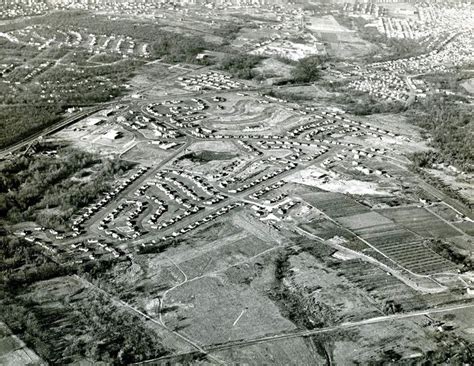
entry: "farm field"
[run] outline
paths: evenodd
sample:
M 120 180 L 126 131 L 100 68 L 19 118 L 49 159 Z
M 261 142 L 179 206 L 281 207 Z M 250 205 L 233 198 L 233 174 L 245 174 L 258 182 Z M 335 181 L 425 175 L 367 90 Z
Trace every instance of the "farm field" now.
M 459 235 L 460 233 L 448 223 L 437 217 L 434 214 L 427 210 L 422 208 L 411 207 L 406 209 L 398 209 L 378 211 L 383 215 L 391 219 L 419 235 L 423 237 L 447 238 Z

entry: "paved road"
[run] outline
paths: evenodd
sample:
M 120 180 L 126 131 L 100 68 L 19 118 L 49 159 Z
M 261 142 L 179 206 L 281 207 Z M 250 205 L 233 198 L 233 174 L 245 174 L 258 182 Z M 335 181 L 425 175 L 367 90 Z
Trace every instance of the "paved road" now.
M 110 299 L 115 305 L 124 307 L 128 309 L 142 317 L 163 328 L 177 336 L 197 350 L 195 353 L 203 354 L 214 361 L 219 364 L 224 364 L 221 360 L 211 355 L 204 349 L 198 344 L 189 338 L 182 334 L 169 328 L 165 324 L 158 320 L 157 320 L 133 306 L 120 299 L 117 298 L 108 292 L 102 289 L 85 279 L 77 275 L 73 275 L 76 279 L 80 281 L 85 286 L 94 288 L 96 291 L 100 292 Z
M 456 200 L 451 198 L 444 193 L 438 189 L 429 184 L 420 178 L 418 178 L 418 183 L 419 187 L 426 191 L 428 193 L 434 196 L 439 199 L 439 200 L 470 219 L 470 220 L 474 220 L 474 216 L 473 211 L 460 202 Z
M 441 308 L 433 308 L 410 312 L 376 317 L 358 321 L 342 323 L 334 326 L 309 330 L 301 330 L 292 332 L 282 333 L 250 339 L 243 339 L 231 341 L 225 343 L 206 346 L 201 347 L 207 352 L 215 352 L 234 348 L 243 347 L 280 340 L 303 337 L 308 337 L 319 334 L 330 333 L 335 331 L 348 329 L 375 324 L 397 321 L 398 320 L 414 318 L 427 315 L 442 313 L 465 309 L 474 308 L 474 302 L 470 301 L 469 303 L 457 304 Z M 135 363 L 135 365 L 151 364 L 161 360 L 168 360 L 185 355 L 197 354 L 197 352 L 186 353 L 171 355 L 155 359 Z
M 110 203 L 102 210 L 101 210 L 91 217 L 89 219 L 86 228 L 85 228 L 87 232 L 92 232 L 96 234 L 99 234 L 98 230 L 93 229 L 105 216 L 119 205 L 121 201 L 121 199 L 125 199 L 130 196 L 130 194 L 139 188 L 145 181 L 154 177 L 156 173 L 160 171 L 163 167 L 171 161 L 178 157 L 181 153 L 184 150 L 191 144 L 191 140 L 187 140 L 184 144 L 171 155 L 159 162 L 157 165 L 153 166 L 147 171 L 139 177 L 126 188 Z
M 415 173 L 411 172 L 402 162 L 394 158 L 389 156 L 383 157 L 389 162 L 394 165 L 403 170 L 409 172 L 417 180 L 418 186 L 427 192 L 458 213 L 467 217 L 471 220 L 474 220 L 474 215 L 472 210 L 462 203 L 450 197 L 446 194 L 431 185 L 425 181 L 419 176 Z
M 47 127 L 14 144 L 0 150 L 0 158 L 2 158 L 22 148 L 27 146 L 35 140 L 41 136 L 45 136 L 58 131 L 63 128 L 82 119 L 91 115 L 111 105 L 111 103 L 105 103 L 98 106 L 92 107 L 79 112 L 57 123 Z
M 241 192 L 233 194 L 224 194 L 229 197 L 212 206 L 193 215 L 189 216 L 165 229 L 158 232 L 162 236 L 169 236 L 173 231 L 178 231 L 184 227 L 201 219 L 215 212 L 231 203 L 245 201 L 245 198 L 261 189 L 270 186 L 286 177 L 311 166 L 326 159 L 328 153 L 323 153 L 315 159 L 309 162 L 301 163 L 294 169 L 284 171 L 276 176 L 265 181 L 261 182 L 250 188 Z M 134 243 L 139 244 L 147 241 L 151 238 L 157 236 L 157 232 L 152 232 L 143 236 Z M 329 151 L 329 152 L 333 154 L 340 150 L 336 147 Z

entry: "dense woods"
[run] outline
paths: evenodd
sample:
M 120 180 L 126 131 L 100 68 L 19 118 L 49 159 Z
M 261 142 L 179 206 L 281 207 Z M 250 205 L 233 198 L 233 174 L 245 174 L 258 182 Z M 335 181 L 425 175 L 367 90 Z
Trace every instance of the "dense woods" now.
M 27 221 L 36 221 L 41 225 L 52 227 L 64 225 L 67 219 L 78 209 L 86 205 L 109 187 L 110 180 L 117 174 L 123 174 L 130 166 L 122 161 L 100 158 L 93 154 L 77 150 L 70 147 L 62 147 L 56 156 L 51 156 L 40 154 L 33 156 L 24 155 L 14 160 L 5 161 L 0 164 L 0 215 L 12 223 Z
M 77 273 L 92 272 L 92 268 L 81 268 L 76 266 L 59 264 L 44 255 L 39 247 L 20 238 L 5 236 L 0 237 L 0 321 L 5 322 L 26 344 L 37 352 L 39 356 L 52 365 L 64 365 L 83 358 L 96 362 L 100 361 L 116 365 L 126 364 L 164 355 L 166 351 L 160 342 L 159 336 L 146 327 L 139 316 L 116 307 L 105 295 L 77 284 L 75 291 L 69 291 L 67 286 L 60 292 L 44 296 L 43 286 L 49 287 L 45 281 L 58 279 L 67 283 L 66 277 Z M 100 263 L 95 263 L 93 271 L 101 271 Z M 66 330 L 71 338 L 63 337 Z
M 338 103 L 343 104 L 346 111 L 353 114 L 361 116 L 384 113 L 401 113 L 406 111 L 407 107 L 404 103 L 396 101 L 388 102 L 384 101 L 380 101 L 374 97 L 366 93 L 357 91 L 352 91 L 349 93 L 344 93 L 334 99 Z M 344 91 L 344 86 L 337 86 L 338 91 Z
M 262 57 L 254 55 L 242 54 L 237 55 L 229 55 L 222 61 L 220 66 L 222 70 L 229 72 L 233 76 L 237 78 L 246 79 L 251 79 L 257 76 L 256 72 L 252 69 L 262 60 Z
M 420 103 L 417 109 L 411 111 L 408 115 L 408 121 L 426 130 L 430 138 L 430 143 L 434 150 L 415 154 L 413 158 L 416 165 L 420 167 L 430 167 L 435 163 L 442 163 L 455 166 L 467 172 L 474 172 L 474 147 L 472 141 L 474 126 L 471 111 L 461 105 L 446 101 L 440 98 L 431 98 L 424 103 Z
M 300 60 L 296 63 L 295 67 L 292 72 L 292 77 L 294 82 L 300 83 L 304 83 L 317 81 L 320 77 L 320 72 L 323 61 L 320 56 L 310 56 Z
M 60 299 L 53 308 L 47 303 L 41 303 L 25 295 L 17 296 L 6 293 L 0 307 L 3 320 L 7 320 L 8 325 L 17 334 L 45 360 L 54 365 L 62 365 L 73 362 L 79 358 L 85 358 L 95 362 L 100 361 L 115 365 L 121 365 L 161 356 L 167 353 L 161 344 L 159 337 L 144 325 L 138 316 L 117 308 L 104 295 L 96 293 L 72 294 Z M 69 339 L 64 339 L 63 334 L 66 329 L 73 337 Z

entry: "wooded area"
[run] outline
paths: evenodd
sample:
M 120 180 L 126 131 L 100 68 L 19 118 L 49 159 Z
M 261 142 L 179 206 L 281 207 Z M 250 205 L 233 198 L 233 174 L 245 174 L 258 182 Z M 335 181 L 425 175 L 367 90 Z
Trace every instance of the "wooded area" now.
M 474 172 L 474 146 L 472 142 L 474 127 L 474 121 L 470 110 L 459 104 L 447 101 L 442 98 L 433 97 L 418 105 L 417 109 L 411 110 L 407 117 L 408 121 L 426 130 L 428 137 L 431 137 L 430 144 L 435 150 L 414 154 L 413 158 L 416 165 L 420 167 L 430 167 L 435 163 L 442 163 L 455 166 L 464 171 L 469 172 Z
M 0 215 L 11 223 L 16 223 L 26 221 L 35 221 L 42 226 L 53 227 L 63 226 L 73 213 L 93 200 L 102 192 L 108 189 L 111 181 L 116 175 L 120 175 L 130 168 L 130 164 L 106 158 L 100 158 L 96 155 L 65 146 L 59 149 L 55 156 L 36 154 L 32 156 L 24 155 L 14 160 L 5 161 L 0 164 Z

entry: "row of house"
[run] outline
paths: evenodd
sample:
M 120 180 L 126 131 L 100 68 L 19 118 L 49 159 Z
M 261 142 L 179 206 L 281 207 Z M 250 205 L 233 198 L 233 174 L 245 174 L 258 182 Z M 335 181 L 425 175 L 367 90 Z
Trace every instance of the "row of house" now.
M 278 182 L 259 190 L 251 194 L 249 197 L 254 199 L 258 199 L 266 194 L 278 189 L 282 187 L 287 183 L 283 181 L 278 181 Z
M 233 194 L 242 192 L 249 189 L 270 179 L 272 179 L 283 173 L 283 172 L 291 170 L 296 168 L 297 164 L 294 162 L 289 162 L 287 166 L 284 168 L 278 168 L 275 170 L 269 173 L 267 173 L 262 176 L 261 177 L 244 184 L 240 184 L 236 187 L 231 189 L 228 189 L 228 192 Z
M 51 10 L 51 8 L 47 0 L 3 0 L 0 3 L 0 19 L 6 19 L 24 17 L 32 16 L 41 15 Z
M 85 28 L 64 29 L 53 27 L 49 25 L 40 25 L 36 24 L 4 33 L 4 37 L 15 43 L 28 45 L 36 48 L 41 51 L 47 49 L 54 48 L 82 48 L 93 54 L 107 53 L 120 55 L 125 58 L 130 57 L 141 57 L 146 58 L 150 57 L 149 44 L 144 42 L 140 42 L 129 36 L 116 34 L 100 34 L 92 33 L 89 29 Z
M 196 221 L 177 231 L 172 232 L 171 237 L 177 237 L 190 231 L 194 230 L 199 227 L 237 208 L 245 205 L 245 203 L 239 202 L 235 202 L 237 203 L 232 203 L 225 206 L 213 213 L 208 215 L 201 219 Z M 166 236 L 161 238 L 161 240 L 165 240 L 170 239 Z
M 185 77 L 178 77 L 178 83 L 186 89 L 199 90 L 209 89 L 210 90 L 220 90 L 245 89 L 249 87 L 241 82 L 233 80 L 230 76 L 217 72 L 212 71 L 204 73 L 193 76 Z
M 149 168 L 145 166 L 142 166 L 134 173 L 111 191 L 105 193 L 103 197 L 95 203 L 90 205 L 84 209 L 82 214 L 72 220 L 71 227 L 73 232 L 73 236 L 78 236 L 81 231 L 81 225 L 110 202 L 112 201 L 115 196 L 116 196 L 124 190 L 146 172 Z

